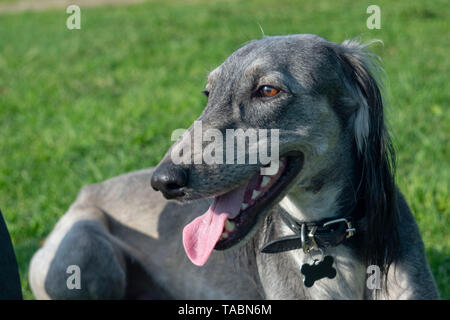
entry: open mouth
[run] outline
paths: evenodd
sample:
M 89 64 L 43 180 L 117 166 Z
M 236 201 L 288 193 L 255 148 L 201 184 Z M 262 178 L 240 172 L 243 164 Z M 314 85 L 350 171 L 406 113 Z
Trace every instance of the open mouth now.
M 190 260 L 196 265 L 200 266 L 206 263 L 213 249 L 224 250 L 245 242 L 254 232 L 274 203 L 299 173 L 303 164 L 303 157 L 301 152 L 289 152 L 280 158 L 277 174 L 269 176 L 261 175 L 259 171 L 247 181 L 231 191 L 216 197 L 207 212 L 190 223 L 183 229 L 183 245 Z

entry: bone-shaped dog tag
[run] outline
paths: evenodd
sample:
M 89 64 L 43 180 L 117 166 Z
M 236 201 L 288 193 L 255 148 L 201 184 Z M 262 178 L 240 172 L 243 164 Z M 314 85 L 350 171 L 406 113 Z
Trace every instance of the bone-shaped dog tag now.
M 323 260 L 317 263 L 314 261 L 312 265 L 306 263 L 301 266 L 301 272 L 304 276 L 304 282 L 305 286 L 309 288 L 313 286 L 316 281 L 326 277 L 332 280 L 336 275 L 336 269 L 332 266 L 334 261 L 333 257 L 329 256 L 325 256 Z

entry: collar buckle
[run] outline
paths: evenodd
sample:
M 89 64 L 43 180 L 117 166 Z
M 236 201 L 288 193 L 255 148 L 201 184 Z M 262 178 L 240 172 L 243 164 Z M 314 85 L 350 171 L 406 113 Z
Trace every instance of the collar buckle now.
M 338 219 L 332 220 L 327 222 L 323 224 L 323 227 L 327 227 L 333 224 L 344 222 L 346 223 L 347 227 L 346 231 L 347 233 L 346 237 L 347 239 L 353 236 L 356 232 L 356 230 L 352 225 L 351 221 L 350 221 L 345 218 L 340 218 Z

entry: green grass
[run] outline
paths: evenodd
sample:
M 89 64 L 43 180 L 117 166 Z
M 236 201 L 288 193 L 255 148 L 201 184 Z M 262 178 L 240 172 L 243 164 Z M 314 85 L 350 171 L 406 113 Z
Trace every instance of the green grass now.
M 382 30 L 367 30 L 366 25 L 366 8 L 373 1 L 284 1 L 223 2 L 196 1 L 191 3 L 162 1 L 126 7 L 82 8 L 82 30 L 69 31 L 65 27 L 65 10 L 0 15 L 0 205 L 12 237 L 19 263 L 22 284 L 25 298 L 33 298 L 27 280 L 29 259 L 74 199 L 83 185 L 100 181 L 130 171 L 155 165 L 171 143 L 169 134 L 176 128 L 186 127 L 200 114 L 205 102 L 200 93 L 205 83 L 205 75 L 244 42 L 261 37 L 260 24 L 266 35 L 297 33 L 315 33 L 335 42 L 359 36 L 364 40 L 378 38 L 384 41 L 384 47 L 373 48 L 383 59 L 388 77 L 387 94 L 390 104 L 389 118 L 398 154 L 398 184 L 405 195 L 418 221 L 426 247 L 428 258 L 443 298 L 450 299 L 449 182 L 450 119 L 448 110 L 450 98 L 448 49 L 450 45 L 449 30 L 450 7 L 446 1 L 379 1 L 382 12 Z

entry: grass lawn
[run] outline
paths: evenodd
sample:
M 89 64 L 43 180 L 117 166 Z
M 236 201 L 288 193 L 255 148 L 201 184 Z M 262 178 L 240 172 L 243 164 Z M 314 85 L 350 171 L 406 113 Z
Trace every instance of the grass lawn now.
M 418 221 L 431 265 L 443 298 L 450 299 L 450 241 L 449 234 L 450 212 L 449 186 L 450 182 L 449 153 L 450 148 L 449 85 L 450 9 L 447 1 L 377 1 L 381 9 L 381 30 L 366 29 L 366 8 L 374 1 L 283 1 L 279 0 L 272 3 L 268 1 L 230 2 L 191 1 L 158 1 L 125 7 L 82 8 L 82 30 L 66 30 L 66 10 L 0 15 L 0 205 L 12 237 L 20 267 L 21 280 L 25 298 L 33 298 L 27 280 L 29 259 L 73 200 L 83 185 L 96 182 L 130 171 L 155 165 L 171 143 L 170 136 L 173 129 L 187 127 L 201 112 L 206 100 L 200 93 L 205 83 L 205 75 L 244 42 L 261 37 L 260 24 L 266 35 L 297 33 L 315 33 L 335 42 L 359 36 L 364 40 L 378 38 L 384 41 L 384 47 L 373 47 L 385 62 L 387 96 L 390 103 L 389 119 L 397 149 L 398 161 L 397 179 Z

